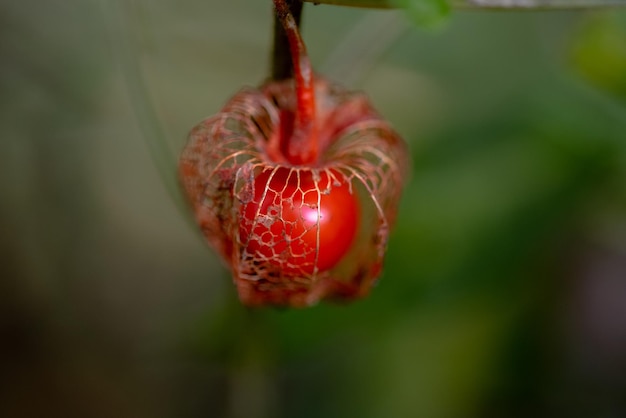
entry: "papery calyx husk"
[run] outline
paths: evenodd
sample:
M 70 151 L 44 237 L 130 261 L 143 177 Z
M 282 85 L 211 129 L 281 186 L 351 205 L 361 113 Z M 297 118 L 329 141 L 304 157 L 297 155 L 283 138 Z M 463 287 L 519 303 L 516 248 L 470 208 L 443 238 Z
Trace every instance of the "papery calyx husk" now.
M 180 177 L 198 223 L 209 244 L 215 248 L 232 271 L 241 301 L 248 305 L 283 305 L 296 307 L 309 306 L 323 299 L 355 299 L 367 294 L 380 275 L 390 229 L 394 223 L 401 193 L 409 168 L 408 151 L 404 142 L 388 123 L 373 108 L 363 93 L 349 91 L 318 76 L 314 79 L 317 107 L 316 120 L 320 150 L 320 160 L 311 166 L 297 166 L 273 158 L 270 146 L 279 133 L 282 115 L 294 112 L 296 103 L 293 80 L 266 83 L 258 89 L 244 89 L 233 97 L 218 114 L 203 121 L 192 130 L 180 161 Z M 307 173 L 318 182 L 329 175 L 333 179 L 316 188 L 316 193 L 330 193 L 333 187 L 349 186 L 358 199 L 361 213 L 356 237 L 347 253 L 339 263 L 324 271 L 314 268 L 298 272 L 291 269 L 282 269 L 246 249 L 248 242 L 242 242 L 242 222 L 247 222 L 241 211 L 254 197 L 254 182 L 266 171 L 280 169 L 292 170 L 295 174 Z M 277 210 L 274 219 L 263 219 L 269 224 L 282 221 Z

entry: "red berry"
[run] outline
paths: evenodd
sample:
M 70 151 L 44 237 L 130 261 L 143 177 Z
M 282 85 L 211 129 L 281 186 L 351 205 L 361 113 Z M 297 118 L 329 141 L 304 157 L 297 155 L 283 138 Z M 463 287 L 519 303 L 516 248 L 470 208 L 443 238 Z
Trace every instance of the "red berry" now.
M 239 234 L 244 250 L 243 257 L 251 257 L 260 268 L 278 272 L 284 276 L 300 277 L 318 272 L 329 270 L 337 264 L 349 250 L 357 231 L 359 223 L 359 208 L 356 196 L 342 174 L 334 170 L 315 170 L 308 168 L 290 168 L 282 167 L 267 169 L 257 176 L 254 183 L 254 199 L 242 205 L 240 210 L 241 218 Z
M 388 123 L 378 115 L 363 94 L 348 91 L 314 74 L 296 23 L 285 0 L 274 0 L 276 14 L 286 33 L 293 62 L 293 79 L 268 81 L 257 90 L 246 89 L 232 98 L 219 114 L 202 122 L 192 130 L 180 163 L 180 176 L 203 234 L 231 268 L 241 301 L 248 306 L 277 305 L 297 307 L 309 306 L 327 298 L 352 299 L 366 296 L 380 274 L 389 231 L 394 222 L 400 193 L 409 167 L 406 145 Z M 360 219 L 362 209 L 367 215 Z M 359 186 L 358 197 L 354 191 Z

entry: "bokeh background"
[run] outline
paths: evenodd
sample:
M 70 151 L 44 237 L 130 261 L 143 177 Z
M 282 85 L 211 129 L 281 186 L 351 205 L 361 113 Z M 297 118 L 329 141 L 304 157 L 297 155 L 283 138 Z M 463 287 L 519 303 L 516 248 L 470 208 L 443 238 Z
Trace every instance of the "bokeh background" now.
M 418 28 L 398 12 L 306 5 L 303 31 L 315 66 L 354 88 L 366 90 L 382 114 L 395 124 L 411 146 L 414 167 L 390 244 L 383 278 L 368 299 L 348 305 L 323 304 L 306 310 L 246 310 L 238 304 L 230 276 L 193 226 L 176 186 L 174 163 L 191 126 L 214 112 L 243 85 L 256 85 L 267 77 L 272 19 L 269 1 L 150 0 L 86 2 L 78 0 L 2 1 L 0 10 L 0 417 L 33 417 L 425 417 L 429 418 L 502 417 L 626 417 L 626 14 L 617 10 L 597 12 L 458 12 L 435 31 Z

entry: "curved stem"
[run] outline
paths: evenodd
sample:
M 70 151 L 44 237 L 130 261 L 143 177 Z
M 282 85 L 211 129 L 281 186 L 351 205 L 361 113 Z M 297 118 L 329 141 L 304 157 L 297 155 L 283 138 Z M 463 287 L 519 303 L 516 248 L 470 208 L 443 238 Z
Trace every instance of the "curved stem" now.
M 297 23 L 292 14 L 286 0 L 274 0 L 276 15 L 283 27 L 289 44 L 294 73 L 296 96 L 296 105 L 293 135 L 289 139 L 286 156 L 289 161 L 295 164 L 311 163 L 317 160 L 318 154 L 318 148 L 315 122 L 316 112 L 313 70 L 303 41 L 300 35 Z
M 100 4 L 110 38 L 113 42 L 113 51 L 121 64 L 123 78 L 128 92 L 131 105 L 136 117 L 153 161 L 166 189 L 172 200 L 188 222 L 195 225 L 195 222 L 189 214 L 187 203 L 182 195 L 179 181 L 175 174 L 177 170 L 177 158 L 171 148 L 163 127 L 160 122 L 146 83 L 140 62 L 141 53 L 138 46 L 136 27 L 130 20 L 129 10 L 124 9 L 125 2 L 101 0 Z
M 289 79 L 293 77 L 293 64 L 291 56 L 288 38 L 283 25 L 277 15 L 275 15 L 274 24 L 274 47 L 272 53 L 271 79 L 278 81 Z M 290 11 L 298 27 L 300 27 L 301 16 L 303 7 L 303 1 L 290 1 Z
M 321 67 L 321 72 L 333 80 L 338 81 L 345 85 L 353 86 L 358 84 L 361 80 L 403 35 L 411 28 L 411 24 L 399 13 L 380 13 L 373 11 L 364 15 L 335 46 Z

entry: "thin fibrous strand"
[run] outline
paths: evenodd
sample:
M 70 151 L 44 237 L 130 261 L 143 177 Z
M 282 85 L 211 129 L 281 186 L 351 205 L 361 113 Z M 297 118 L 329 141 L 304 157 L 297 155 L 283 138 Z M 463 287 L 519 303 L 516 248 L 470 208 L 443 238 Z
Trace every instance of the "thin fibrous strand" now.
M 282 24 L 288 39 L 294 70 L 294 76 L 296 88 L 296 96 L 297 102 L 293 135 L 289 140 L 287 151 L 287 158 L 296 164 L 310 163 L 317 160 L 318 152 L 317 136 L 315 123 L 316 113 L 314 86 L 314 77 L 310 61 L 296 22 L 291 13 L 286 0 L 273 0 L 277 16 Z

